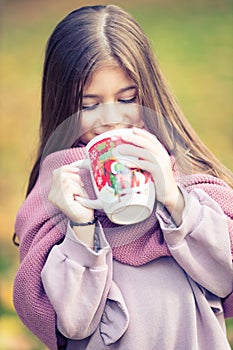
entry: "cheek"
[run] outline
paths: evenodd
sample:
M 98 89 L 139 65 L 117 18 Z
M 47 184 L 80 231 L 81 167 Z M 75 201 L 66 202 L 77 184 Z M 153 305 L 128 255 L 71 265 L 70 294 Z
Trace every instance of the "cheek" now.
M 81 118 L 81 122 L 80 127 L 82 135 L 83 134 L 87 132 L 91 129 L 92 129 L 95 124 L 96 120 L 95 119 L 93 115 L 92 117 L 92 113 L 83 113 L 82 117 Z
M 123 121 L 128 122 L 133 125 L 139 125 L 142 120 L 142 125 L 143 123 L 141 115 L 141 110 L 139 105 L 135 104 L 119 104 L 118 107 L 118 111 L 122 117 Z
M 96 136 L 95 130 L 97 125 L 99 125 L 100 122 L 99 117 L 97 111 L 88 111 L 87 113 L 83 113 L 81 120 L 80 129 L 80 139 L 83 143 L 87 144 L 90 140 Z
M 132 124 L 137 124 L 138 127 L 142 127 L 144 124 L 144 122 L 142 118 L 141 111 L 142 113 L 140 106 L 138 105 L 133 105 L 131 108 L 130 114 L 131 118 Z

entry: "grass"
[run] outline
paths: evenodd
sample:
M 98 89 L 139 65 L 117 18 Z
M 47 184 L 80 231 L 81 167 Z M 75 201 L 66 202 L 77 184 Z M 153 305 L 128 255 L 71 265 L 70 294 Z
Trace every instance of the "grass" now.
M 41 350 L 45 348 L 30 334 L 16 317 L 11 298 L 13 280 L 18 264 L 18 250 L 11 245 L 11 237 L 16 213 L 23 200 L 28 176 L 36 150 L 38 135 L 40 112 L 40 87 L 44 50 L 47 39 L 55 25 L 65 14 L 84 2 L 76 1 L 23 1 L 19 2 L 11 0 L 5 3 L 3 10 L 1 53 L 1 136 L 0 144 L 1 156 L 1 166 L 0 170 L 1 182 L 1 253 L 0 269 L 1 277 L 1 294 L 2 316 L 0 336 L 0 350 Z M 232 57 L 232 6 L 230 1 L 188 1 L 167 1 L 158 1 L 157 5 L 152 1 L 142 2 L 136 1 L 132 7 L 132 1 L 115 1 L 116 4 L 122 5 L 134 15 L 149 36 L 161 67 L 168 79 L 170 85 L 189 120 L 203 140 L 225 165 L 232 169 L 233 146 L 232 141 Z M 233 343 L 233 320 L 227 322 L 229 340 Z

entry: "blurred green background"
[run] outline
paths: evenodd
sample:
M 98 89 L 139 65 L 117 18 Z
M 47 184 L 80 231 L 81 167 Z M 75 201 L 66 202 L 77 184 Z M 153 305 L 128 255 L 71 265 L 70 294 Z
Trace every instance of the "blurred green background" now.
M 70 11 L 80 6 L 102 3 L 98 1 L 90 2 L 66 0 L 16 1 L 1 1 L 1 45 L 0 49 L 1 59 L 1 130 L 0 144 L 1 150 L 1 188 L 1 211 L 0 215 L 1 235 L 1 257 L 0 261 L 1 289 L 0 350 L 44 350 L 45 348 L 22 324 L 16 316 L 12 302 L 12 286 L 18 263 L 18 249 L 12 245 L 11 240 L 16 213 L 24 198 L 28 177 L 36 151 L 40 113 L 40 89 L 44 51 L 47 39 L 56 24 Z M 143 0 L 126 0 L 113 2 L 132 13 L 141 24 L 148 35 L 155 51 L 160 65 L 187 117 L 203 140 L 222 162 L 232 170 L 233 138 L 232 112 L 233 40 L 232 19 L 233 9 L 231 0 L 193 0 L 189 1 L 175 0 Z M 227 325 L 229 341 L 233 344 L 233 320 L 228 320 Z

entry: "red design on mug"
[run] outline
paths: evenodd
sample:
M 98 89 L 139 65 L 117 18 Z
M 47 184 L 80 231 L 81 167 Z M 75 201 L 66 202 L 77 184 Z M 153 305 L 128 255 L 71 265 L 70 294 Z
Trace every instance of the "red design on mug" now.
M 95 182 L 98 189 L 100 191 L 105 187 L 109 187 L 113 189 L 115 195 L 121 195 L 127 193 L 127 190 L 134 188 L 135 190 L 140 187 L 147 183 L 149 178 L 151 178 L 150 174 L 147 172 L 137 168 L 130 168 L 123 163 L 115 159 L 112 153 L 113 149 L 123 143 L 120 137 L 113 136 L 113 137 L 106 138 L 96 143 L 89 149 L 89 153 Z

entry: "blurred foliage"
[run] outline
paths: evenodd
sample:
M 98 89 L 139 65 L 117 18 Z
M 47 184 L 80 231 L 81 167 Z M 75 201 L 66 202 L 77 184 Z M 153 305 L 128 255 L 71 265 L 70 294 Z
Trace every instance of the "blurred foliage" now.
M 38 139 L 40 111 L 40 88 L 44 51 L 47 39 L 57 22 L 73 9 L 84 5 L 102 3 L 98 1 L 83 1 L 41 0 L 40 2 L 25 0 L 19 1 L 8 0 L 1 2 L 1 106 L 0 171 L 1 211 L 0 215 L 1 243 L 0 269 L 1 277 L 1 291 L 0 350 L 44 350 L 45 348 L 22 324 L 16 316 L 12 301 L 12 291 L 13 281 L 18 265 L 18 250 L 12 245 L 11 240 L 16 213 L 23 200 L 28 177 L 35 155 Z M 232 115 L 232 83 L 233 63 L 232 1 L 223 0 L 189 1 L 176 0 L 138 1 L 127 0 L 114 2 L 131 12 L 141 24 L 150 39 L 160 64 L 187 117 L 203 140 L 225 165 L 232 169 L 233 140 Z M 233 320 L 227 321 L 229 339 L 233 345 Z

